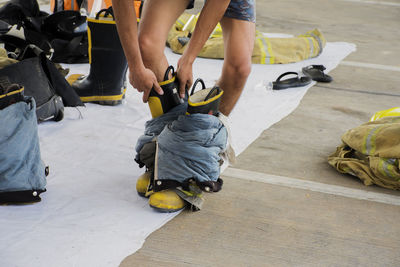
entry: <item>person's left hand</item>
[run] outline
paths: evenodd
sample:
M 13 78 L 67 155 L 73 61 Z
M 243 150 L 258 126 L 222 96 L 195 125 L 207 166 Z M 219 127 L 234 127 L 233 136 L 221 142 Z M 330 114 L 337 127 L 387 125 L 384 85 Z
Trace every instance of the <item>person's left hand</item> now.
M 185 56 L 183 56 L 178 60 L 177 67 L 177 76 L 179 83 L 179 89 L 180 97 L 183 98 L 185 97 L 185 93 L 186 89 L 189 90 L 193 83 L 192 64 L 193 63 L 188 60 L 187 60 Z

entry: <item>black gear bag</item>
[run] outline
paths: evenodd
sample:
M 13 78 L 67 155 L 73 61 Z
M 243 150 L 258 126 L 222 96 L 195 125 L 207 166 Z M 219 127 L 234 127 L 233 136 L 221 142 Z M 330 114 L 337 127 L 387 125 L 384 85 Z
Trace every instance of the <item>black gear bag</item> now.
M 0 69 L 0 82 L 12 84 L 19 84 L 25 88 L 25 95 L 34 97 L 37 106 L 36 111 L 38 122 L 49 120 L 59 121 L 63 118 L 64 110 L 64 106 L 82 106 L 83 104 L 78 96 L 52 62 L 47 59 L 44 53 L 40 53 L 36 56 L 39 50 L 36 46 L 29 45 L 22 55 L 31 56 L 17 63 L 12 64 Z

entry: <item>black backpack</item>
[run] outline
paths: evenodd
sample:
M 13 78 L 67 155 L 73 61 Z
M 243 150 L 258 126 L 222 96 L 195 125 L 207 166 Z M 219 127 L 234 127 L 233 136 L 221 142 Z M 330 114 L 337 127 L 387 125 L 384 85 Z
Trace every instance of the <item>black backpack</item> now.
M 33 44 L 39 47 L 53 62 L 62 63 L 88 63 L 88 45 L 86 16 L 82 16 L 78 11 L 69 10 L 56 12 L 50 15 L 46 12 L 40 11 L 39 6 L 36 0 L 11 0 L 0 8 L 0 40 L 5 44 L 5 48 L 9 51 L 17 50 L 19 52 L 25 48 L 28 44 Z M 19 29 L 23 28 L 19 37 L 13 36 L 5 31 L 4 22 Z
M 29 45 L 22 54 L 27 57 L 19 62 L 12 64 L 0 69 L 0 82 L 12 84 L 19 84 L 25 88 L 25 95 L 34 97 L 36 104 L 36 111 L 38 122 L 49 120 L 53 120 L 58 121 L 62 119 L 64 114 L 64 106 L 84 106 L 79 97 L 65 79 L 64 77 L 51 61 L 47 59 L 46 55 L 38 48 L 33 45 Z

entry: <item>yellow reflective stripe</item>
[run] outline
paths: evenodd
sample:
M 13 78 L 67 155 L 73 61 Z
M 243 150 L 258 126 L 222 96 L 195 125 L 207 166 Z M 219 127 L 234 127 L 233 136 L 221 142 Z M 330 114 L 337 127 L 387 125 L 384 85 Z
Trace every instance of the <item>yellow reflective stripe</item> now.
M 310 54 L 309 54 L 308 58 L 309 58 L 313 57 L 314 53 L 314 47 L 312 38 L 308 37 L 306 37 L 304 38 L 308 41 Z
M 379 127 L 374 127 L 364 138 L 363 153 L 367 155 L 372 155 L 374 152 L 375 154 L 376 147 L 376 143 L 375 143 L 377 135 L 379 132 L 384 126 L 377 126 Z
M 0 95 L 0 98 L 2 98 L 16 94 L 17 94 L 23 91 L 24 90 L 23 86 L 21 89 L 10 92 L 2 95 Z
M 400 177 L 397 173 L 396 175 L 395 166 L 392 164 L 396 162 L 395 161 L 394 159 L 380 159 L 379 166 L 379 168 L 380 172 L 386 176 L 396 180 L 400 180 Z
M 320 53 L 320 51 L 319 44 L 315 38 L 311 38 L 310 36 L 311 43 L 312 41 L 313 49 L 313 55 L 311 56 L 315 57 L 319 55 Z
M 184 190 L 183 189 L 179 189 L 179 191 L 180 191 L 186 195 L 190 197 L 200 197 L 200 198 L 202 197 L 202 193 L 198 193 Z
M 319 50 L 318 49 L 318 54 L 316 56 L 320 55 L 322 53 L 323 49 L 323 44 L 321 38 L 317 35 L 313 33 L 310 33 L 310 36 L 315 39 L 318 44 Z
M 263 42 L 262 43 L 261 38 L 257 38 L 256 40 L 258 45 L 260 49 L 261 56 L 261 60 L 260 64 L 265 64 L 266 57 L 266 53 L 264 49 Z
M 181 189 L 182 192 L 186 195 L 191 197 L 196 196 L 196 194 L 192 192 Z
M 193 101 L 192 103 L 189 96 L 188 103 L 189 105 L 194 106 L 198 106 L 205 105 L 211 102 L 212 102 L 218 98 L 222 96 L 223 92 L 222 90 L 219 94 L 211 98 L 206 101 L 198 102 L 194 103 Z
M 181 27 L 178 29 L 182 29 L 184 27 L 185 23 L 183 20 L 179 19 L 175 22 Z
M 210 38 L 216 38 L 224 36 L 222 34 L 222 29 L 220 23 L 218 23 L 214 29 L 211 35 L 210 34 Z
M 79 98 L 84 102 L 101 101 L 108 101 L 121 100 L 126 91 L 126 88 L 124 88 L 123 93 L 119 95 L 112 95 L 94 96 L 83 96 Z
M 269 57 L 269 64 L 274 64 L 275 62 L 275 57 L 273 56 L 273 52 L 271 46 L 271 44 L 268 38 L 262 38 L 263 43 L 266 47 L 267 53 L 267 57 Z
M 305 49 L 309 51 L 310 50 L 310 46 L 308 41 L 306 37 L 302 36 L 301 38 L 305 40 L 305 44 L 307 48 Z
M 370 121 L 374 121 L 381 118 L 391 116 L 400 116 L 400 107 L 394 107 L 389 109 L 376 112 L 371 118 Z
M 182 29 L 182 31 L 189 30 L 187 31 L 192 32 L 194 28 L 194 26 L 189 29 L 188 30 L 189 26 L 191 26 L 193 20 L 195 19 L 197 20 L 197 16 L 195 15 L 191 15 L 187 22 L 185 24 Z M 194 23 L 195 25 L 197 21 L 196 21 Z

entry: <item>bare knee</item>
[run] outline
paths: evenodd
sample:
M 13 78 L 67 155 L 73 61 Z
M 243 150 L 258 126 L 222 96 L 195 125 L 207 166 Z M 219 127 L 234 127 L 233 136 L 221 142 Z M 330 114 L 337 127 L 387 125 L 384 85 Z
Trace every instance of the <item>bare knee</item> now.
M 251 71 L 251 64 L 250 60 L 242 60 L 244 61 L 240 61 L 227 63 L 227 67 L 230 78 L 238 81 L 247 80 L 248 77 Z
M 155 39 L 155 38 L 148 34 L 144 33 L 142 35 L 142 33 L 138 35 L 138 40 L 141 54 L 144 61 L 149 60 L 153 57 L 158 49 L 157 48 L 157 43 Z
M 250 75 L 251 69 L 251 61 L 247 61 L 240 65 L 240 66 L 237 71 L 240 78 L 241 77 L 243 79 L 248 79 L 246 78 Z

